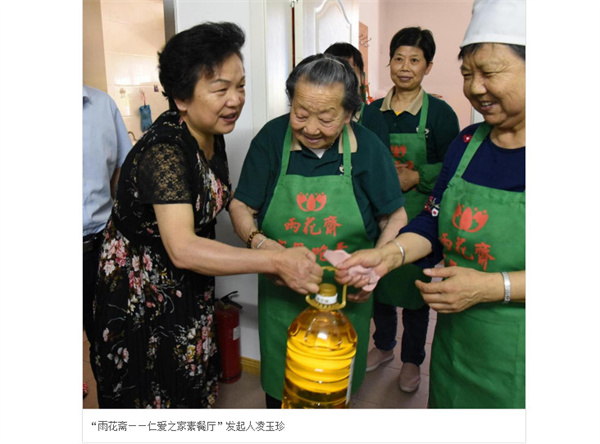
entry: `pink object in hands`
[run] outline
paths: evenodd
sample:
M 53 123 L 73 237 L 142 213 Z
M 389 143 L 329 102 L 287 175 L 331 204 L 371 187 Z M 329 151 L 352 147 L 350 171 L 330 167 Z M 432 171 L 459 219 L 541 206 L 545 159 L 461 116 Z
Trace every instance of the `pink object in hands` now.
M 366 268 L 360 265 L 356 265 L 347 269 L 350 276 L 360 275 L 369 277 L 369 284 L 363 287 L 363 291 L 373 291 L 375 288 L 377 283 L 380 278 L 372 268 Z M 325 259 L 335 267 L 346 259 L 350 257 L 350 254 L 343 250 L 325 250 L 324 255 Z

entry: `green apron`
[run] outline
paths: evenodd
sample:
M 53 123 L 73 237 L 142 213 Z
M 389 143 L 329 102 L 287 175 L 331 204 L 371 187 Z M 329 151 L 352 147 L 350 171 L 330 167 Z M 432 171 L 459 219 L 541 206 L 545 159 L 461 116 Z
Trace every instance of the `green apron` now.
M 452 314 L 438 314 L 431 357 L 429 408 L 525 408 L 525 303 L 479 303 L 463 312 Z M 439 216 L 440 239 L 444 246 L 445 266 L 461 266 L 487 272 L 516 271 L 525 269 L 525 192 L 511 192 L 468 183 L 462 177 L 471 159 L 490 130 L 489 125 L 483 123 L 476 131 L 463 156 L 456 172 L 444 193 Z M 498 286 L 502 282 L 498 273 Z
M 291 148 L 292 134 L 288 126 L 284 143 L 281 170 L 274 194 L 261 226 L 266 236 L 275 240 L 288 247 L 303 245 L 315 253 L 321 265 L 329 265 L 322 255 L 328 249 L 344 249 L 349 252 L 373 247 L 373 242 L 367 236 L 363 220 L 354 193 L 351 172 L 351 155 L 347 126 L 343 131 L 343 175 L 308 177 L 287 174 Z M 308 307 L 304 297 L 286 287 L 276 286 L 265 275 L 259 275 L 258 301 L 259 305 L 259 332 L 261 359 L 261 381 L 264 392 L 277 399 L 282 399 L 283 393 L 287 338 L 287 329 L 298 314 Z M 358 335 L 357 351 L 351 384 L 353 393 L 360 387 L 366 371 L 366 357 L 369 340 L 373 301 L 371 297 L 366 303 L 356 303 L 348 302 L 343 311 L 351 321 Z M 327 281 L 335 284 L 333 276 L 329 276 Z
M 357 123 L 362 125 L 364 108 L 365 108 L 365 103 L 362 103 L 360 109 L 355 115 L 353 121 L 354 119 Z
M 424 275 L 421 268 L 412 264 L 408 264 L 392 271 L 379 281 L 374 292 L 377 302 L 412 309 L 421 308 L 425 303 L 420 293 L 414 283 L 416 279 L 427 282 L 431 279 Z M 419 125 L 417 133 L 390 133 L 390 148 L 395 162 L 407 163 L 410 169 L 427 163 L 427 153 L 425 131 L 428 113 L 429 101 L 428 94 L 424 92 Z M 405 197 L 405 207 L 409 222 L 422 211 L 428 198 L 428 194 L 422 193 L 415 188 L 403 193 Z

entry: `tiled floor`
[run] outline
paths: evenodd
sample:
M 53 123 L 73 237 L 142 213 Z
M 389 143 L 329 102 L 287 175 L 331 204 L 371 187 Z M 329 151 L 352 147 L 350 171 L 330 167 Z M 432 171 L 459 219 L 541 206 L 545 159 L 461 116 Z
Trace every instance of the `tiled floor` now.
M 431 313 L 426 346 L 426 358 L 421 368 L 422 381 L 417 391 L 410 394 L 405 393 L 400 390 L 397 382 L 401 366 L 399 346 L 397 346 L 394 359 L 382 365 L 375 370 L 367 373 L 361 387 L 353 396 L 351 402 L 351 408 L 372 408 L 376 409 L 391 408 L 426 408 L 428 396 L 429 374 L 429 358 L 436 319 L 436 313 L 432 309 Z M 260 385 L 260 377 L 249 373 L 243 373 L 242 377 L 233 384 L 220 384 L 220 393 L 217 401 L 216 408 L 229 409 L 242 409 L 265 408 L 265 396 Z M 83 379 L 88 385 L 89 393 L 87 397 L 83 399 L 83 408 L 98 408 L 96 386 L 89 362 L 89 344 L 84 333 L 83 348 Z M 402 327 L 400 322 L 397 335 L 399 344 L 402 334 Z M 399 320 L 402 318 L 399 308 Z M 369 349 L 372 347 L 372 340 Z

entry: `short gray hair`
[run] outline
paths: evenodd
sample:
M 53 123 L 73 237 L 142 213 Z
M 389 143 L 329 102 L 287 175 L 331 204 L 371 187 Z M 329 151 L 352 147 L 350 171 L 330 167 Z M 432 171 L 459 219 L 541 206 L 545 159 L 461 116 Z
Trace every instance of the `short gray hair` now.
M 304 80 L 311 84 L 327 86 L 337 83 L 343 84 L 344 89 L 344 97 L 342 101 L 343 108 L 350 113 L 353 114 L 361 107 L 362 101 L 358 93 L 358 80 L 348 61 L 342 58 L 326 54 L 319 53 L 304 59 L 296 66 L 290 74 L 286 82 L 286 93 L 290 102 L 293 101 L 296 85 L 299 80 Z

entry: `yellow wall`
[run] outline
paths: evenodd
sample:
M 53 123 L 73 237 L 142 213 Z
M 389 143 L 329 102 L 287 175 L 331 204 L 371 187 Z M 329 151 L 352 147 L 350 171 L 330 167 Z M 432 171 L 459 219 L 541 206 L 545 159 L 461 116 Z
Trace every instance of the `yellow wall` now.
M 163 4 L 163 0 L 140 0 L 132 1 L 110 0 L 83 0 L 83 83 L 106 91 L 116 102 L 120 110 L 127 128 L 138 140 L 142 134 L 139 107 L 144 104 L 142 93 L 145 94 L 146 102 L 150 106 L 153 120 L 168 108 L 168 101 L 162 96 L 157 69 L 158 61 L 157 54 L 165 45 L 165 34 Z
M 83 25 L 82 29 L 83 43 L 83 83 L 106 92 L 107 85 L 103 35 L 101 9 L 100 0 L 84 0 L 83 5 Z

